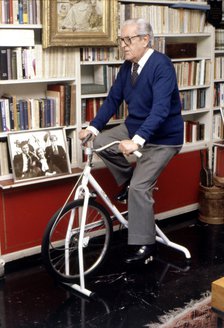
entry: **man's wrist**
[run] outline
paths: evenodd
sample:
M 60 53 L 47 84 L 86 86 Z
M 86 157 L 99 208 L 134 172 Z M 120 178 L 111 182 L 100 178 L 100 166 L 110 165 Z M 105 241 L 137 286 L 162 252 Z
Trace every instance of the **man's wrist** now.
M 96 136 L 97 136 L 99 132 L 96 128 L 92 126 L 88 126 L 86 129 L 90 131 Z
M 145 139 L 144 139 L 138 135 L 135 135 L 132 139 L 133 142 L 137 145 L 138 145 L 138 148 L 143 148 L 145 141 Z

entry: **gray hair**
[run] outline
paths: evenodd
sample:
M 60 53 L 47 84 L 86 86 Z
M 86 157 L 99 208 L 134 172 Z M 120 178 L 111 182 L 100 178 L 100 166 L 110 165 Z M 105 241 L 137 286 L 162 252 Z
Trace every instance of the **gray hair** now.
M 150 38 L 148 46 L 151 47 L 152 47 L 154 43 L 154 39 L 153 30 L 151 24 L 148 22 L 143 18 L 139 18 L 137 19 L 130 19 L 126 20 L 123 24 L 123 26 L 130 25 L 136 25 L 137 28 L 136 33 L 139 35 L 149 35 Z

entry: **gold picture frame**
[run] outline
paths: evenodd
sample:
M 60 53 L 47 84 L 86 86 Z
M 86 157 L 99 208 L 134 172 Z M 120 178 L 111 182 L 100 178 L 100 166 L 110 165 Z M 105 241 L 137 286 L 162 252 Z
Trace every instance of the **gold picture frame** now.
M 117 19 L 118 5 L 117 0 L 45 0 L 42 2 L 43 8 L 43 47 L 46 48 L 56 46 L 75 46 L 79 47 L 86 46 L 116 46 L 117 32 Z

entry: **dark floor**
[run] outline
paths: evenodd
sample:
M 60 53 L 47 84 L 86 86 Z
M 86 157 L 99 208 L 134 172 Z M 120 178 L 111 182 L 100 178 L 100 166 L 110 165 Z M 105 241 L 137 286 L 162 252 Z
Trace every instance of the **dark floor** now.
M 147 265 L 135 267 L 129 267 L 123 263 L 126 250 L 126 233 L 116 235 L 110 259 L 98 275 L 86 281 L 86 287 L 96 293 L 96 298 L 92 299 L 81 297 L 53 281 L 42 265 L 40 256 L 33 257 L 7 264 L 5 270 L 5 278 L 0 281 L 0 327 L 7 328 L 33 328 L 38 327 L 66 328 L 70 327 L 83 328 L 133 328 L 150 327 L 150 323 L 158 322 L 158 317 L 168 311 L 178 307 L 182 307 L 193 299 L 200 299 L 203 294 L 211 290 L 211 282 L 224 276 L 224 225 L 209 225 L 200 223 L 197 219 L 198 213 L 194 212 L 180 217 L 162 221 L 158 224 L 172 241 L 179 243 L 188 248 L 192 256 L 191 264 L 186 262 L 184 254 L 160 244 L 158 255 L 155 261 Z

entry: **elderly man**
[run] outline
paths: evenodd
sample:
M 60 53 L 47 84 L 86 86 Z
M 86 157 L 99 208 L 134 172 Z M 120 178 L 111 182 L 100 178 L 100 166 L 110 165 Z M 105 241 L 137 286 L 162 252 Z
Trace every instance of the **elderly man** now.
M 183 141 L 183 120 L 181 114 L 181 105 L 175 71 L 172 63 L 167 56 L 154 50 L 151 46 L 153 42 L 152 26 L 143 19 L 133 19 L 125 22 L 121 29 L 120 44 L 123 50 L 125 61 L 121 66 L 116 79 L 105 101 L 87 129 L 80 131 L 79 136 L 82 141 L 91 132 L 95 147 L 102 146 L 114 140 L 121 140 L 120 144 L 100 153 L 103 160 L 114 176 L 118 184 L 124 186 L 117 200 L 124 201 L 128 196 L 128 242 L 131 252 L 126 260 L 127 264 L 145 260 L 156 253 L 155 228 L 152 191 L 157 179 L 168 163 L 181 149 Z M 128 107 L 128 114 L 123 124 L 108 130 L 102 131 L 109 120 L 116 112 L 124 100 Z M 139 149 L 142 153 L 142 157 L 137 159 L 135 169 L 125 157 Z

